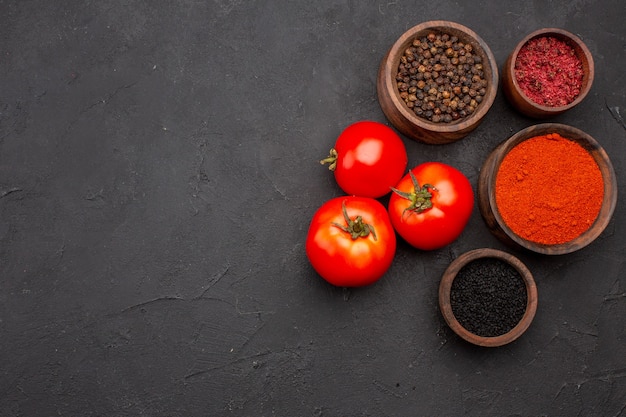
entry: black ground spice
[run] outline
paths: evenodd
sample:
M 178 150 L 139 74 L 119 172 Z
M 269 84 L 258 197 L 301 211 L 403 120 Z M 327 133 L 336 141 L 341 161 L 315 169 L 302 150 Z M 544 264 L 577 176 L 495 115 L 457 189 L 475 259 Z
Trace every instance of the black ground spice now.
M 488 83 L 485 74 L 481 57 L 469 43 L 465 43 L 455 36 L 444 33 L 433 32 L 424 37 L 415 39 L 402 55 L 396 76 L 396 81 L 400 96 L 410 110 L 420 117 L 436 123 L 448 123 L 465 118 L 475 112 L 485 96 Z
M 525 284 L 519 272 L 511 265 L 497 258 L 482 258 L 470 262 L 460 269 L 451 286 L 450 297 L 452 311 L 459 323 L 467 330 L 479 336 L 486 337 L 498 336 L 506 333 L 518 324 L 522 318 L 526 309 L 527 297 Z

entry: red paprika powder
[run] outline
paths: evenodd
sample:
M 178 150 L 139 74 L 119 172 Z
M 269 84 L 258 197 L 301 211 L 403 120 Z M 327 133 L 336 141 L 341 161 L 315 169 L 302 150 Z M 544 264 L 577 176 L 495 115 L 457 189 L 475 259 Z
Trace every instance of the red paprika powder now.
M 515 62 L 515 77 L 521 89 L 528 98 L 538 104 L 551 107 L 565 106 L 575 100 L 581 91 L 583 76 L 583 66 L 574 49 L 565 42 L 553 37 L 546 36 L 531 39 L 520 49 Z
M 516 234 L 530 241 L 545 244 L 560 244 L 570 241 L 583 233 L 593 224 L 599 213 L 604 195 L 604 184 L 601 172 L 595 160 L 580 144 L 553 133 L 534 137 L 524 141 L 512 148 L 504 158 L 496 175 L 495 197 L 499 213 L 506 224 Z

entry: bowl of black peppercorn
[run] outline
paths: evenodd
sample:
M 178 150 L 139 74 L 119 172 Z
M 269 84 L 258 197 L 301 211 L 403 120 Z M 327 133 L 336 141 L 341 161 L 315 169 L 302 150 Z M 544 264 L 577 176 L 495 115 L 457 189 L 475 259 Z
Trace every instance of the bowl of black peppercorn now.
M 384 114 L 394 127 L 408 137 L 428 144 L 444 144 L 459 140 L 478 127 L 493 104 L 498 90 L 498 68 L 495 58 L 485 41 L 470 29 L 457 23 L 439 20 L 421 23 L 406 31 L 391 47 L 381 61 L 377 77 L 377 91 L 379 102 Z
M 483 248 L 466 252 L 455 259 L 444 272 L 439 286 L 439 306 L 446 323 L 461 338 L 475 345 L 486 347 L 496 347 L 505 345 L 518 339 L 529 327 L 535 316 L 538 301 L 536 284 L 530 271 L 518 258 L 506 252 L 488 248 Z

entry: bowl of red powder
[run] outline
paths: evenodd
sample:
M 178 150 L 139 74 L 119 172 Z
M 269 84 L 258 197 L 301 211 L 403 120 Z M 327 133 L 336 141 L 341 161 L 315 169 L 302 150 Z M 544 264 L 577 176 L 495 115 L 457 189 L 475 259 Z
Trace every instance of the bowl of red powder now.
M 520 337 L 529 327 L 536 313 L 538 299 L 536 284 L 530 271 L 518 258 L 506 252 L 488 248 L 481 248 L 464 253 L 455 259 L 448 267 L 442 277 L 439 288 L 439 304 L 441 312 L 448 326 L 458 335 L 465 340 L 476 345 L 486 347 L 498 347 L 512 342 Z
M 491 232 L 506 243 L 542 254 L 554 255 L 570 253 L 589 245 L 602 233 L 611 220 L 617 202 L 617 186 L 615 173 L 611 162 L 605 151 L 593 137 L 578 129 L 567 125 L 552 123 L 545 123 L 532 126 L 522 130 L 497 146 L 486 159 L 480 171 L 477 194 L 480 212 Z
M 404 32 L 382 58 L 377 75 L 377 94 L 382 111 L 394 127 L 409 138 L 431 144 L 444 144 L 459 140 L 478 127 L 493 104 L 498 90 L 498 70 L 495 58 L 485 41 L 469 28 L 454 22 L 437 20 L 421 23 Z
M 580 103 L 590 91 L 594 77 L 594 63 L 590 51 L 580 38 L 562 29 L 548 28 L 535 31 L 520 41 L 505 62 L 502 73 L 502 89 L 511 105 L 524 115 L 535 118 L 549 118 L 567 111 Z

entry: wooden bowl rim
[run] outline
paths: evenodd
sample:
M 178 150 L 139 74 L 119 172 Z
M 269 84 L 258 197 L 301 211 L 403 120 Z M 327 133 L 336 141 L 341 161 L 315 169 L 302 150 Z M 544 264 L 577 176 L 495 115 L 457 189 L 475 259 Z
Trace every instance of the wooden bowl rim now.
M 543 28 L 532 32 L 522 39 L 516 46 L 512 52 L 510 58 L 507 62 L 508 66 L 504 69 L 509 75 L 510 81 L 517 92 L 521 100 L 529 106 L 534 108 L 546 114 L 560 114 L 574 107 L 584 100 L 591 89 L 595 74 L 595 68 L 592 54 L 584 42 L 579 37 L 568 31 L 558 28 Z M 587 68 L 583 75 L 583 87 L 577 97 L 569 104 L 562 106 L 545 106 L 535 102 L 526 95 L 521 88 L 515 76 L 515 65 L 519 52 L 524 45 L 533 39 L 551 35 L 565 41 L 576 51 L 578 57 L 583 63 L 583 68 Z
M 455 333 L 465 340 L 476 345 L 486 347 L 498 347 L 512 342 L 520 337 L 529 327 L 535 316 L 538 302 L 537 287 L 532 274 L 525 264 L 512 254 L 491 248 L 481 248 L 466 252 L 455 259 L 443 273 L 439 288 L 439 306 L 446 323 Z M 504 261 L 516 269 L 525 283 L 527 295 L 527 303 L 524 315 L 518 324 L 508 332 L 502 335 L 491 337 L 478 336 L 464 328 L 455 317 L 450 304 L 450 292 L 453 281 L 462 267 L 475 260 L 485 258 L 494 258 Z
M 522 247 L 541 254 L 558 255 L 574 252 L 592 243 L 604 230 L 608 225 L 613 215 L 617 201 L 617 184 L 616 177 L 612 163 L 606 152 L 597 141 L 589 134 L 573 126 L 557 123 L 543 123 L 530 126 L 519 131 L 496 147 L 494 157 L 492 161 L 493 172 L 487 185 L 488 198 L 492 213 L 498 225 L 509 238 Z M 603 176 L 604 188 L 604 197 L 600 211 L 593 224 L 582 234 L 570 241 L 561 244 L 547 245 L 527 240 L 513 232 L 506 224 L 502 218 L 497 207 L 495 196 L 495 186 L 497 174 L 502 161 L 510 150 L 522 142 L 536 136 L 544 135 L 550 133 L 558 133 L 565 138 L 574 141 L 587 150 L 594 149 L 595 153 L 589 152 L 596 162 Z
M 497 94 L 499 78 L 497 62 L 491 50 L 487 44 L 477 33 L 465 26 L 454 22 L 442 20 L 430 20 L 414 26 L 403 33 L 390 48 L 384 59 L 384 83 L 394 106 L 406 120 L 422 129 L 437 133 L 454 133 L 464 129 L 482 119 L 487 113 L 495 100 Z M 399 95 L 398 89 L 394 82 L 401 55 L 408 44 L 424 32 L 433 30 L 445 33 L 450 29 L 462 33 L 464 38 L 458 37 L 465 42 L 470 41 L 474 47 L 479 46 L 481 57 L 486 58 L 491 74 L 486 94 L 477 111 L 466 117 L 450 123 L 434 123 L 420 117 L 411 112 Z M 485 58 L 482 63 L 485 64 Z

